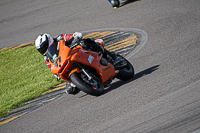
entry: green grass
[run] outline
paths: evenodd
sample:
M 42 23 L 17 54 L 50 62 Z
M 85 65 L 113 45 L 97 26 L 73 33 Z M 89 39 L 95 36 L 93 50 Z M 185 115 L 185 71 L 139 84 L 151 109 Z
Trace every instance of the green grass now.
M 35 46 L 31 46 L 29 47 L 19 48 L 14 50 L 10 49 L 8 50 L 0 51 L 0 117 L 2 117 L 8 114 L 10 110 L 14 109 L 21 106 L 26 102 L 39 96 L 42 95 L 43 92 L 48 90 L 52 88 L 56 85 L 64 81 L 62 80 L 58 82 L 56 78 L 53 75 L 50 70 L 46 65 L 44 61 L 44 57 L 36 50 Z

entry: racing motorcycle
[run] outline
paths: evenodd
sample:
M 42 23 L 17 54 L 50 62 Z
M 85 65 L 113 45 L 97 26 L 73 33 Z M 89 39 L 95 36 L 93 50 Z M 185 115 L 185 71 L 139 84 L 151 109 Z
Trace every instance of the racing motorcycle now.
M 98 96 L 104 93 L 104 87 L 107 87 L 111 83 L 114 78 L 117 78 L 123 80 L 127 80 L 131 79 L 134 75 L 134 69 L 130 62 L 123 57 L 118 54 L 117 55 L 116 61 L 112 64 L 108 61 L 109 59 L 104 58 L 102 53 L 100 53 L 84 49 L 81 44 L 85 43 L 86 39 L 82 39 L 82 41 L 78 43 L 76 43 L 71 46 L 66 46 L 64 41 L 60 40 L 56 45 L 52 45 L 48 48 L 47 53 L 47 55 L 49 58 L 51 66 L 51 70 L 54 75 L 57 75 L 58 80 L 60 78 L 73 83 L 77 89 L 82 91 L 86 93 L 91 95 Z M 100 43 L 103 48 L 105 46 L 101 43 Z M 56 48 L 51 48 L 51 47 L 55 47 Z

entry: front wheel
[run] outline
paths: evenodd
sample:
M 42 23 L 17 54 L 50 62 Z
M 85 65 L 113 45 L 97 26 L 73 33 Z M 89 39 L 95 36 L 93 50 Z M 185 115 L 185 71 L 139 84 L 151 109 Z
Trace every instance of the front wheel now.
M 74 72 L 75 73 L 71 74 L 70 78 L 71 80 L 77 87 L 78 88 L 84 92 L 91 95 L 98 96 L 104 93 L 104 87 L 99 78 L 92 74 L 89 75 L 92 76 L 92 79 L 88 80 L 86 75 L 84 73 L 80 73 Z
M 121 64 L 120 65 L 120 61 L 117 68 L 116 66 L 116 70 L 119 70 L 119 72 L 116 77 L 117 78 L 123 80 L 128 80 L 132 78 L 133 78 L 134 74 L 134 69 L 131 63 L 123 57 L 119 55 L 116 55 L 121 58 L 125 61 L 125 65 Z

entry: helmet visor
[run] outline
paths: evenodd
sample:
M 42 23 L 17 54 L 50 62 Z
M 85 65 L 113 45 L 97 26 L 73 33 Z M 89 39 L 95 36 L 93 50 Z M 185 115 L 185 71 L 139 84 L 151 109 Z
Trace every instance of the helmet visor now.
M 43 55 L 45 55 L 46 52 L 49 44 L 48 39 L 47 35 L 46 37 L 45 35 L 46 38 L 47 39 L 40 44 L 40 48 L 37 50 Z

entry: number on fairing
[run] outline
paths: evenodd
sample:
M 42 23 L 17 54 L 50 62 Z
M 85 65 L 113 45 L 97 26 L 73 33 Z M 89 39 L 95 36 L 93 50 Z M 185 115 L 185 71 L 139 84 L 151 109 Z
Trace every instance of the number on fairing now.
M 88 60 L 90 63 L 91 64 L 94 58 L 94 57 L 90 55 L 88 59 Z

